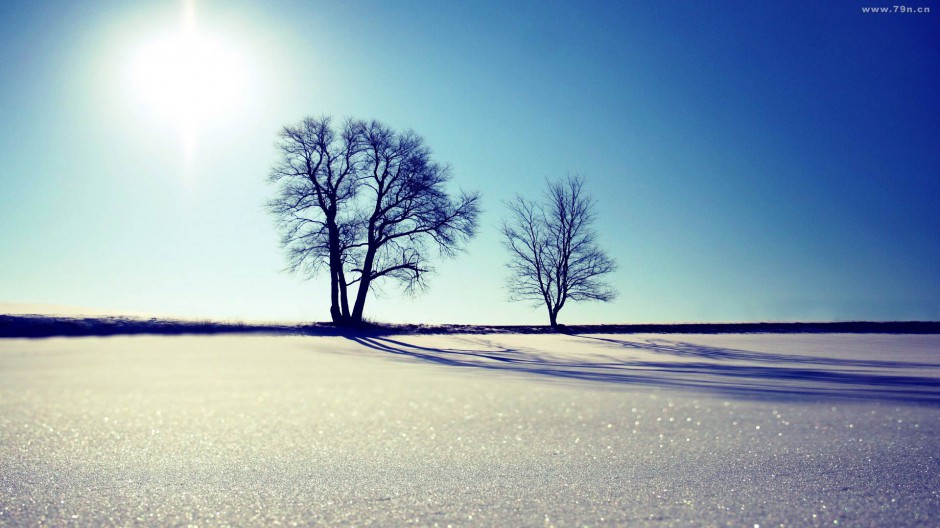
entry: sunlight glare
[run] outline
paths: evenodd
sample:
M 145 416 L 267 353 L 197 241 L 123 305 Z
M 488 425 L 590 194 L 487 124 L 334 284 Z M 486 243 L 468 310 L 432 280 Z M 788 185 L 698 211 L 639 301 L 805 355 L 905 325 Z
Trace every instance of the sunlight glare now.
M 140 101 L 158 119 L 171 121 L 180 127 L 185 163 L 191 162 L 199 126 L 236 109 L 244 95 L 246 79 L 242 60 L 237 50 L 221 39 L 199 32 L 196 26 L 194 2 L 189 0 L 184 3 L 182 28 L 178 31 L 152 40 L 141 48 L 133 62 L 133 90 Z

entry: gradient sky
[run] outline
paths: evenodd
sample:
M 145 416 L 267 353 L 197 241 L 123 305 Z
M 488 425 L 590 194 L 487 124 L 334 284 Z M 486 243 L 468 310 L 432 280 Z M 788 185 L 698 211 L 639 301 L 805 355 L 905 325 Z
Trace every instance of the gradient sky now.
M 366 317 L 389 322 L 545 323 L 544 309 L 505 301 L 504 252 L 496 233 L 504 202 L 515 193 L 536 194 L 546 178 L 582 173 L 598 203 L 600 241 L 621 265 L 613 280 L 621 295 L 613 303 L 570 305 L 559 318 L 568 323 L 875 319 L 882 320 L 940 320 L 940 5 L 929 0 L 930 14 L 863 14 L 857 1 L 733 2 L 348 2 L 195 0 L 195 28 L 235 57 L 243 78 L 225 101 L 190 126 L 188 151 L 180 118 L 146 98 L 133 74 L 148 43 L 181 27 L 182 2 L 69 1 L 7 2 L 0 9 L 0 301 L 62 304 L 185 316 L 255 319 L 328 320 L 328 282 L 286 275 L 273 224 L 261 206 L 274 190 L 264 181 L 276 155 L 273 145 L 279 128 L 312 114 L 372 118 L 422 134 L 439 159 L 452 165 L 456 185 L 483 192 L 480 234 L 457 260 L 442 262 L 427 294 L 402 300 L 392 284 L 366 305 Z

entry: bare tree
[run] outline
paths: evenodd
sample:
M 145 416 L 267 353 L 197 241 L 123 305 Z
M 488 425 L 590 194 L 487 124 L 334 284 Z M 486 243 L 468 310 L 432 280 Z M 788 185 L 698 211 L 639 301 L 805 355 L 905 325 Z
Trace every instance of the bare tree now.
M 456 199 L 451 199 L 445 187 L 450 178 L 449 169 L 432 161 L 431 152 L 421 137 L 410 131 L 397 133 L 380 123 L 373 121 L 363 125 L 364 158 L 363 163 L 364 185 L 368 190 L 370 209 L 363 219 L 364 233 L 359 246 L 362 250 L 361 266 L 353 270 L 358 273 L 359 286 L 352 314 L 353 321 L 361 321 L 367 293 L 375 280 L 384 277 L 396 279 L 410 289 L 422 286 L 427 273 L 432 270 L 428 254 L 435 248 L 439 254 L 450 256 L 455 254 L 462 244 L 474 235 L 479 211 L 479 196 L 475 193 L 460 193 Z
M 508 287 L 511 301 L 535 301 L 536 305 L 544 304 L 548 312 L 551 326 L 557 327 L 558 314 L 568 301 L 610 301 L 617 295 L 611 285 L 603 280 L 603 276 L 615 270 L 617 264 L 596 245 L 596 234 L 593 228 L 595 201 L 585 192 L 583 176 L 570 176 L 563 180 L 550 181 L 541 202 L 528 200 L 518 195 L 508 204 L 509 216 L 504 220 L 501 230 L 505 245 L 510 253 Z
M 474 193 L 461 193 L 452 199 L 446 188 L 450 178 L 450 169 L 433 161 L 430 150 L 420 136 L 410 131 L 399 133 L 378 122 L 347 121 L 337 135 L 329 118 L 306 119 L 300 126 L 283 128 L 278 146 L 281 156 L 269 179 L 279 185 L 278 194 L 268 205 L 276 219 L 291 271 L 315 274 L 328 265 L 331 279 L 331 315 L 334 322 L 342 324 L 361 324 L 367 295 L 383 277 L 395 280 L 411 291 L 424 286 L 433 254 L 452 257 L 475 232 L 479 210 L 479 196 Z M 354 304 L 350 307 L 348 291 L 358 283 Z
M 269 182 L 279 184 L 278 195 L 268 202 L 268 209 L 274 216 L 281 233 L 281 243 L 286 251 L 289 271 L 316 274 L 324 265 L 328 266 L 331 286 L 331 318 L 336 323 L 342 323 L 351 316 L 347 300 L 344 264 L 350 239 L 354 236 L 354 223 L 346 205 L 355 199 L 359 185 L 358 178 L 358 158 L 362 151 L 360 124 L 350 120 L 344 123 L 339 135 L 334 131 L 330 117 L 304 119 L 299 125 L 285 127 L 280 131 L 277 147 L 281 157 L 269 175 Z

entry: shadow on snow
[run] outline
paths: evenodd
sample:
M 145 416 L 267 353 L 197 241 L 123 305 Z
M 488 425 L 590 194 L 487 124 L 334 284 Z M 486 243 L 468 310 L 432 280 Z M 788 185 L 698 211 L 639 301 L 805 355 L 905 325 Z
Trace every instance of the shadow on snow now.
M 446 366 L 488 369 L 566 379 L 626 385 L 649 386 L 764 399 L 853 399 L 907 402 L 940 406 L 940 378 L 910 374 L 908 369 L 938 369 L 940 364 L 879 360 L 864 360 L 767 353 L 708 346 L 685 342 L 660 339 L 630 341 L 572 334 L 572 338 L 590 343 L 600 341 L 607 348 L 643 352 L 643 359 L 610 355 L 593 355 L 588 358 L 568 358 L 531 349 L 523 351 L 500 346 L 479 339 L 480 347 L 463 349 L 425 347 L 382 336 L 345 336 L 350 340 L 370 349 Z

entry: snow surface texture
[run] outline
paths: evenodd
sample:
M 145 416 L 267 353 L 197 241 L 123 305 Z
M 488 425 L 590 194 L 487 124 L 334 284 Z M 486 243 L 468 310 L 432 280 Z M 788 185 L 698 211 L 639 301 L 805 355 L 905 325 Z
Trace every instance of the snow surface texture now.
M 937 526 L 940 522 L 940 335 L 673 335 L 667 336 L 455 335 L 378 338 L 229 336 L 86 338 L 0 341 L 0 526 L 223 525 L 617 526 Z

